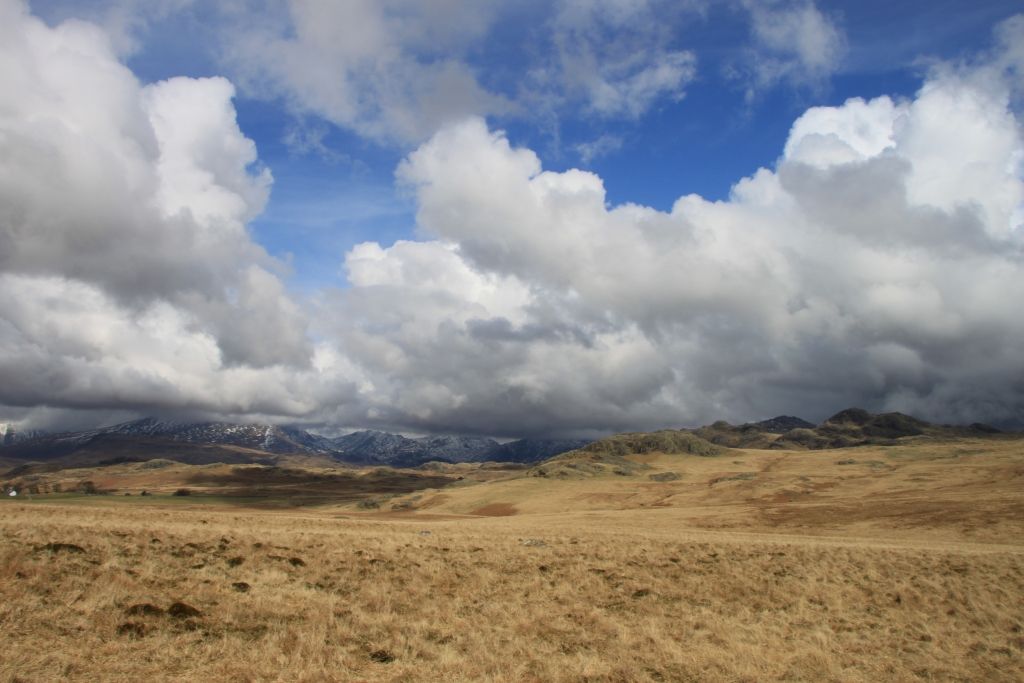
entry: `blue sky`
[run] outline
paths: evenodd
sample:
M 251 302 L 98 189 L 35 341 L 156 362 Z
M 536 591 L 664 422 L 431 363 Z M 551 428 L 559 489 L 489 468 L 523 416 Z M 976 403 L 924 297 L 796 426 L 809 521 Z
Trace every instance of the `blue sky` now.
M 11 94 L 0 107 L 0 419 L 20 425 L 96 424 L 148 414 L 300 423 L 327 430 L 373 427 L 407 432 L 571 436 L 796 414 L 813 421 L 850 406 L 907 412 L 942 421 L 1024 424 L 1024 326 L 1017 309 L 1024 292 L 1024 13 L 1020 2 L 756 0 L 231 0 L 0 0 L 0 90 Z

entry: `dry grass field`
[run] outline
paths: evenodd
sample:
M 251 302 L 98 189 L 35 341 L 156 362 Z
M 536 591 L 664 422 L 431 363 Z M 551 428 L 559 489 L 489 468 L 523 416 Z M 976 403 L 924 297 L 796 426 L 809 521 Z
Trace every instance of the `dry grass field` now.
M 81 476 L 122 491 L 147 486 L 162 493 L 189 482 L 193 496 L 39 496 L 0 503 L 0 680 L 481 681 L 1024 681 L 1024 442 L 1013 440 L 965 440 L 815 452 L 734 450 L 715 458 L 650 454 L 631 458 L 640 468 L 629 476 L 534 477 L 521 472 L 453 470 L 417 484 L 384 478 L 393 487 L 300 506 L 255 506 L 250 496 L 204 496 L 242 483 L 279 481 L 265 474 L 223 478 L 232 468 L 177 466 L 148 470 L 136 464 L 52 475 L 66 481 Z M 311 480 L 330 489 L 325 469 Z M 376 509 L 358 503 L 373 492 Z

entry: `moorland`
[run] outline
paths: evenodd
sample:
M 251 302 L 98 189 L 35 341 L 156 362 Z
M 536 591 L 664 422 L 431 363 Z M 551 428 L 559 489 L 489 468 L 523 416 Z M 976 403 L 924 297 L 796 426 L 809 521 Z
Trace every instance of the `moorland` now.
M 162 458 L 97 465 L 11 464 L 0 479 L 20 493 L 0 502 L 0 677 L 4 680 L 169 680 L 766 681 L 1023 680 L 1024 671 L 1024 438 L 983 428 L 937 428 L 924 423 L 856 414 L 816 427 L 795 427 L 782 434 L 717 424 L 698 430 L 619 435 L 535 464 L 429 462 L 416 468 L 353 467 L 307 458 L 260 464 L 178 462 Z

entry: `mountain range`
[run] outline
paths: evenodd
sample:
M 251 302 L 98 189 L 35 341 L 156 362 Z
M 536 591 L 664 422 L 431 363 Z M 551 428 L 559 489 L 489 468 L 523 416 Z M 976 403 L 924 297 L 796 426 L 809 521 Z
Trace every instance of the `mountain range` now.
M 620 457 L 628 452 L 664 451 L 708 455 L 718 447 L 765 449 L 814 450 L 876 444 L 892 444 L 909 437 L 974 436 L 999 433 L 995 428 L 977 423 L 964 427 L 936 425 L 899 413 L 873 414 L 854 408 L 839 412 L 818 425 L 790 416 L 780 416 L 759 422 L 734 425 L 721 421 L 700 428 L 622 434 L 597 441 L 553 439 L 523 439 L 502 444 L 490 438 L 454 435 L 435 435 L 416 438 L 374 430 L 362 430 L 331 439 L 293 426 L 215 422 L 180 422 L 145 418 L 95 430 L 62 433 L 18 432 L 0 424 L 0 464 L 16 467 L 26 462 L 42 462 L 48 467 L 91 465 L 160 458 L 195 464 L 219 462 L 276 464 L 282 457 L 305 456 L 358 466 L 416 467 L 431 461 L 454 463 L 495 461 L 532 464 L 575 451 L 590 457 Z
M 586 445 L 587 440 L 523 439 L 502 444 L 490 438 L 452 435 L 437 435 L 414 438 L 373 430 L 359 431 L 335 438 L 326 437 L 292 426 L 214 422 L 176 422 L 149 417 L 98 429 L 76 432 L 19 434 L 4 426 L 0 434 L 0 458 L 18 461 L 48 461 L 63 459 L 94 461 L 101 456 L 111 459 L 143 459 L 162 457 L 189 462 L 260 462 L 279 455 L 323 456 L 345 464 L 414 467 L 430 461 L 441 461 L 454 463 L 494 461 L 531 463 Z

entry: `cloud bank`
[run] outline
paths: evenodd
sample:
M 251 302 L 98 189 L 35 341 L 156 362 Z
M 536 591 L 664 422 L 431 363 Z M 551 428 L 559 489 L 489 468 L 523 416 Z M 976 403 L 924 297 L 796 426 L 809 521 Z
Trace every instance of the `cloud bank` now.
M 163 409 L 305 415 L 319 406 L 302 375 L 314 375 L 317 353 L 307 334 L 305 312 L 286 293 L 280 275 L 283 268 L 250 239 L 245 224 L 262 210 L 272 181 L 269 170 L 258 167 L 255 146 L 238 128 L 232 103 L 233 87 L 227 80 L 178 78 L 144 86 L 118 60 L 106 35 L 90 24 L 70 21 L 52 29 L 30 16 L 20 3 L 0 2 L 0 90 L 13 95 L 0 102 L 0 378 L 0 402 L 12 408 L 42 406 L 109 409 Z
M 354 314 L 389 346 L 376 372 L 404 378 L 386 383 L 381 406 L 397 422 L 471 429 L 476 424 L 500 425 L 499 430 L 620 429 L 701 422 L 724 416 L 742 420 L 784 412 L 819 418 L 847 404 L 910 412 L 940 420 L 1020 422 L 1024 403 L 1024 361 L 1018 352 L 1024 333 L 1016 302 L 1024 292 L 1024 247 L 1021 126 L 1010 104 L 1021 64 L 1005 48 L 981 64 L 937 67 L 912 101 L 851 99 L 842 106 L 810 109 L 795 122 L 778 164 L 737 182 L 728 201 L 710 202 L 694 195 L 681 197 L 668 213 L 637 205 L 608 206 L 600 177 L 583 171 L 547 172 L 532 151 L 516 147 L 477 118 L 446 128 L 408 157 L 397 176 L 417 193 L 419 228 L 437 241 L 415 245 L 361 245 L 347 256 L 354 288 L 340 296 L 335 309 Z M 434 396 L 423 415 L 403 407 L 403 396 Z M 1016 20 L 999 28 L 1002 34 L 1020 27 Z M 399 305 L 411 305 L 408 315 L 394 316 Z
M 668 212 L 632 204 L 609 206 L 601 178 L 583 170 L 545 171 L 538 156 L 472 115 L 444 125 L 405 159 L 396 176 L 415 198 L 421 241 L 359 244 L 343 256 L 350 287 L 300 299 L 285 290 L 285 268 L 252 241 L 245 225 L 265 204 L 272 180 L 234 119 L 232 84 L 221 78 L 138 82 L 96 26 L 75 21 L 49 28 L 11 1 L 0 4 L 0 88 L 14 96 L 0 103 L 0 414 L 28 424 L 55 410 L 169 412 L 504 436 L 575 434 L 693 424 L 723 417 L 738 421 L 790 412 L 815 420 L 848 405 L 900 410 L 943 421 L 1024 422 L 1024 321 L 1017 310 L 1024 295 L 1024 143 L 1019 115 L 1024 19 L 1001 24 L 993 52 L 973 63 L 935 66 L 913 100 L 853 99 L 840 106 L 811 108 L 795 122 L 776 165 L 739 180 L 725 202 L 682 195 Z

